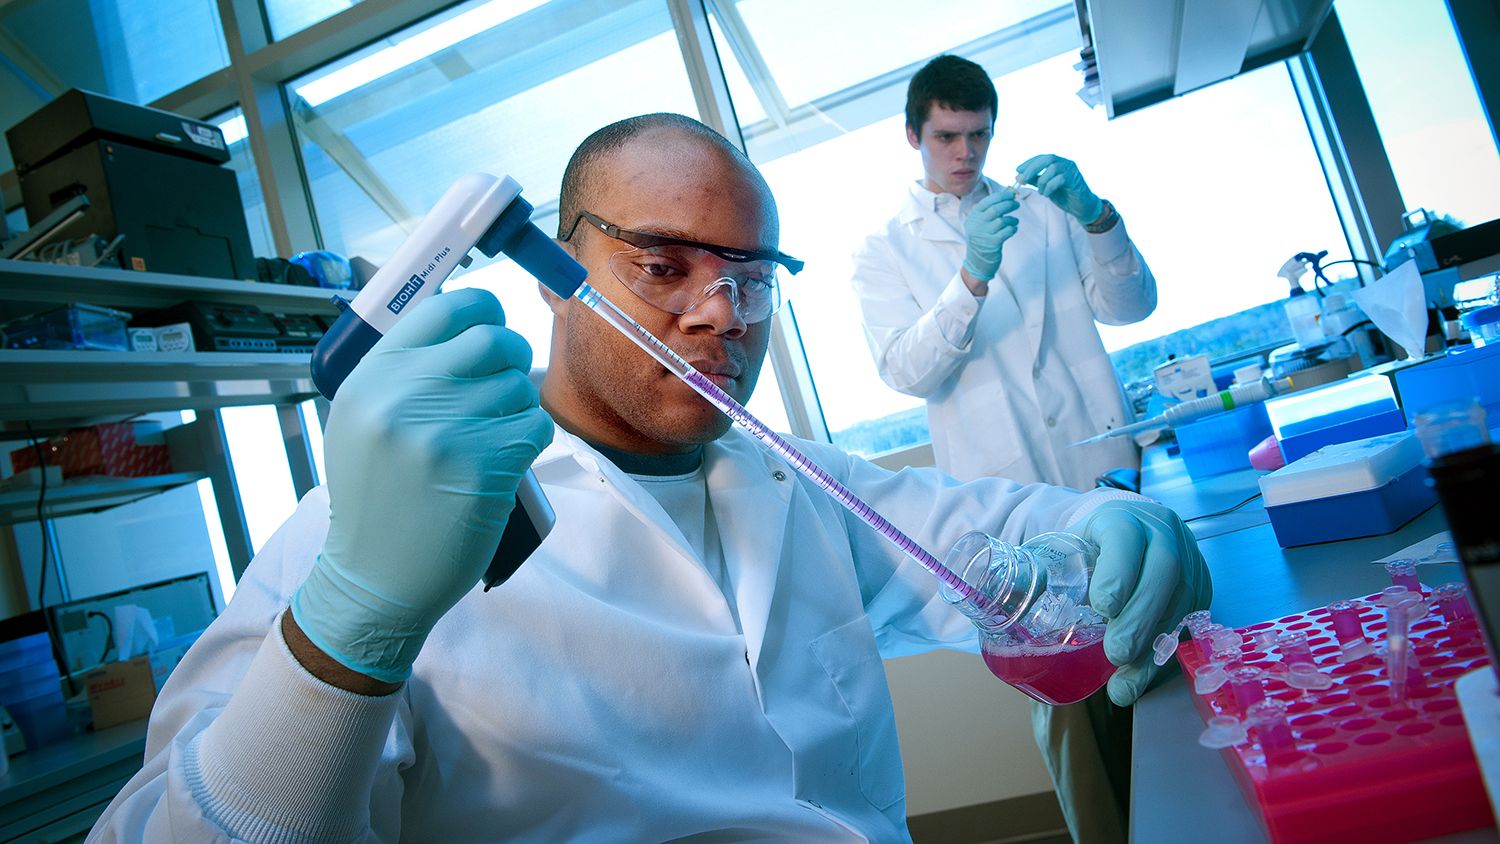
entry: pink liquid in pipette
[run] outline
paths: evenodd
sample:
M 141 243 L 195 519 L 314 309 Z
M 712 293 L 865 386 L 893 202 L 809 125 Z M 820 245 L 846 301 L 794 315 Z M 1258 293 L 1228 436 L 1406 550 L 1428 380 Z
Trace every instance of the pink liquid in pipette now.
M 994 675 L 1040 702 L 1055 705 L 1071 704 L 1084 699 L 1101 689 L 1118 668 L 1105 657 L 1102 633 L 1100 629 L 1096 635 L 1083 636 L 1067 644 L 1045 646 L 1005 641 L 995 637 L 983 637 L 982 649 L 984 661 Z

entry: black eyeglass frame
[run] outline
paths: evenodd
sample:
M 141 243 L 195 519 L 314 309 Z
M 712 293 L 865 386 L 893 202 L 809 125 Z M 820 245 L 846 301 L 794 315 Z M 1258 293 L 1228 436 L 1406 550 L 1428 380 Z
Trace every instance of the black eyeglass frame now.
M 783 265 L 793 276 L 804 268 L 804 262 L 780 252 L 747 251 L 715 244 L 658 235 L 621 228 L 587 211 L 580 211 L 565 235 L 558 239 L 564 242 L 571 241 L 579 222 L 586 219 L 595 227 L 608 236 L 638 248 L 647 248 L 663 246 L 683 246 L 701 249 L 724 260 L 737 263 L 756 261 L 768 261 Z

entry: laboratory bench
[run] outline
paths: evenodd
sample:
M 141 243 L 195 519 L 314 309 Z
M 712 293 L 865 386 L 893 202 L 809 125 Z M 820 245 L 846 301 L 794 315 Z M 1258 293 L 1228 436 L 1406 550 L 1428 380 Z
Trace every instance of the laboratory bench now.
M 142 719 L 102 730 L 73 735 L 57 743 L 34 749 L 11 758 L 8 772 L 0 777 L 0 841 L 22 840 L 55 842 L 81 840 L 117 793 L 142 766 L 147 722 Z
M 1247 469 L 1192 482 L 1179 459 L 1155 444 L 1147 448 L 1142 459 L 1142 491 L 1176 510 L 1192 528 L 1213 577 L 1212 619 L 1233 629 L 1286 616 L 1338 600 L 1375 593 L 1391 584 L 1386 571 L 1373 563 L 1447 529 L 1440 508 L 1433 506 L 1391 534 L 1285 549 L 1280 547 L 1258 495 L 1261 472 Z M 1204 748 L 1196 741 L 1205 726 L 1175 660 L 1168 664 L 1173 673 L 1140 698 L 1134 709 L 1131 781 L 1130 836 L 1135 843 L 1210 840 L 1223 844 L 1262 844 L 1269 839 L 1220 752 Z M 1424 583 L 1432 585 L 1460 578 L 1458 565 L 1429 565 L 1418 570 Z M 1494 826 L 1433 839 L 1444 842 L 1500 842 Z

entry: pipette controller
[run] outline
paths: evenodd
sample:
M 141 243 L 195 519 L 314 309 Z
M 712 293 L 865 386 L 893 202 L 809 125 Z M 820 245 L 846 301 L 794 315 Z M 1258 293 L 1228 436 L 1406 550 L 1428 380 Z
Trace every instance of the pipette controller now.
M 1142 431 L 1175 426 L 1201 418 L 1265 400 L 1289 391 L 1292 387 L 1292 377 L 1274 378 L 1264 378 L 1244 384 L 1238 384 L 1214 394 L 1172 405 L 1157 416 L 1119 427 L 1078 442 L 1073 445 L 1086 445 L 1104 441 L 1113 437 L 1133 434 Z
M 823 491 L 907 554 L 961 597 L 984 609 L 991 603 L 918 544 L 775 432 L 585 281 L 588 271 L 530 221 L 532 206 L 520 197 L 521 188 L 514 180 L 478 173 L 464 176 L 453 185 L 388 263 L 362 291 L 320 343 L 313 361 L 314 381 L 330 399 L 345 376 L 405 311 L 436 291 L 455 267 L 468 264 L 468 252 L 475 247 L 489 257 L 504 252 L 559 297 L 578 299 L 727 416 L 788 462 Z M 485 578 L 486 588 L 510 575 L 541 540 L 502 561 L 505 537 Z M 518 493 L 518 511 L 526 503 Z M 511 523 L 531 521 L 512 517 Z

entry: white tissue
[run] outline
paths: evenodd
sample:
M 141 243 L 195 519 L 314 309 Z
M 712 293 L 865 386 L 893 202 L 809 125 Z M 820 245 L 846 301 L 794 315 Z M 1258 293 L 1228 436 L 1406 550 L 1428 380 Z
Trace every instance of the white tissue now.
M 1414 261 L 1407 261 L 1370 285 L 1356 291 L 1352 295 L 1355 301 L 1376 326 L 1402 348 L 1410 359 L 1420 359 L 1424 354 L 1428 321 L 1427 306 L 1422 279 Z
M 140 655 L 150 653 L 158 644 L 158 633 L 150 612 L 145 608 L 131 604 L 123 604 L 113 607 L 113 629 L 117 660 L 127 660 Z

